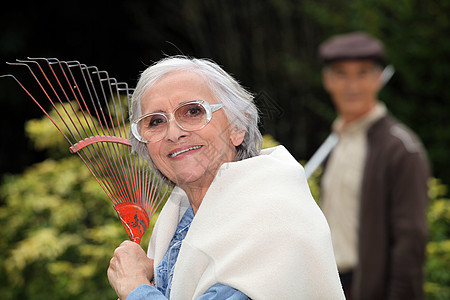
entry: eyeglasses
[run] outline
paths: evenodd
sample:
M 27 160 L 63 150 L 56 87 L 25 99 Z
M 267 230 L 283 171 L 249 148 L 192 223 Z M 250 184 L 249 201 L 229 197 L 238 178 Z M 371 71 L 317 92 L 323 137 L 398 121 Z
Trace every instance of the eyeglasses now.
M 136 139 L 144 143 L 149 143 L 157 142 L 163 139 L 166 135 L 170 121 L 175 120 L 175 123 L 182 129 L 186 131 L 194 131 L 199 130 L 206 126 L 210 121 L 212 117 L 212 113 L 223 107 L 223 104 L 214 104 L 210 105 L 208 102 L 201 100 L 195 100 L 180 104 L 179 106 L 174 109 L 172 113 L 151 113 L 143 115 L 131 123 L 131 130 Z

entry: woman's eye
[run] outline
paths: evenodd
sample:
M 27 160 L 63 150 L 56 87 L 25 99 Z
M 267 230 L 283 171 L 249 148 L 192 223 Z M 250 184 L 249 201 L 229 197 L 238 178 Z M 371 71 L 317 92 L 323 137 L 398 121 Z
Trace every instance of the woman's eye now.
M 165 123 L 165 118 L 164 118 L 161 116 L 155 116 L 157 117 L 153 117 L 149 120 L 148 127 L 150 128 L 154 128 L 161 125 L 163 123 Z
M 197 106 L 196 107 L 192 107 L 187 110 L 186 115 L 190 116 L 191 117 L 195 117 L 201 115 L 203 113 L 203 109 L 201 107 Z
M 189 110 L 188 113 L 188 114 L 193 115 L 195 115 L 199 113 L 200 111 L 201 110 L 197 108 L 193 108 Z

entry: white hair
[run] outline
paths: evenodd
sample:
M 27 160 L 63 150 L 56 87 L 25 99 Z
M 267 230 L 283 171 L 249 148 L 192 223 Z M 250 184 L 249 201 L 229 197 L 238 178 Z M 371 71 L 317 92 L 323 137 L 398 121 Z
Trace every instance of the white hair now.
M 141 106 L 141 102 L 144 95 L 152 86 L 166 74 L 179 71 L 188 71 L 193 72 L 202 76 L 218 102 L 223 104 L 223 108 L 226 115 L 231 126 L 239 130 L 245 131 L 245 136 L 242 144 L 236 147 L 236 161 L 241 160 L 255 156 L 259 154 L 262 146 L 262 137 L 258 127 L 259 115 L 255 104 L 253 95 L 244 89 L 237 81 L 212 60 L 191 58 L 183 56 L 172 56 L 160 60 L 146 69 L 141 75 L 138 82 L 132 97 L 130 119 L 131 123 L 142 115 Z M 163 175 L 156 170 L 150 157 L 145 143 L 140 142 L 130 133 L 133 150 L 150 162 L 152 168 L 160 175 Z

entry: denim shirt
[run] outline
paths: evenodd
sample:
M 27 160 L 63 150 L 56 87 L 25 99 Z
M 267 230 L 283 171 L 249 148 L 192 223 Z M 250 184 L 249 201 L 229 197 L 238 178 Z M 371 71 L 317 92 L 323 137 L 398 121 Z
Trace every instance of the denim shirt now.
M 188 231 L 191 223 L 194 217 L 193 209 L 190 206 L 180 221 L 167 251 L 161 263 L 157 267 L 154 281 L 155 287 L 148 285 L 141 285 L 134 290 L 128 295 L 127 300 L 161 299 L 169 299 L 171 290 L 173 274 L 174 274 L 175 264 L 180 250 L 182 242 Z M 229 286 L 221 284 L 215 284 L 210 288 L 200 297 L 197 299 L 204 300 L 222 299 L 237 300 L 249 299 L 245 294 Z
M 189 207 L 180 221 L 177 227 L 174 235 L 168 249 L 162 261 L 158 267 L 157 265 L 154 283 L 158 290 L 164 295 L 169 299 L 171 290 L 173 274 L 174 274 L 175 265 L 181 246 L 182 242 L 186 235 L 189 229 L 191 223 L 194 217 L 194 215 L 192 207 Z

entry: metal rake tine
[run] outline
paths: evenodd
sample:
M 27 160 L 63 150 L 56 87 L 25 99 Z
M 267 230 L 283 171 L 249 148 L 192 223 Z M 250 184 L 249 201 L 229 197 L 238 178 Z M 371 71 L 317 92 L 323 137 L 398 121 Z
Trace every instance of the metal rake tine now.
M 28 57 L 26 58 L 30 61 L 33 61 L 38 62 L 36 61 L 42 60 L 46 62 L 50 66 L 54 64 L 60 63 L 60 60 L 56 58 L 52 58 L 38 57 Z
M 131 107 L 132 94 L 134 91 L 134 89 L 129 87 L 127 83 L 125 82 L 119 82 L 117 83 L 116 83 L 118 92 L 119 91 L 125 91 L 126 93 L 128 108 L 128 120 L 131 116 L 131 112 L 132 114 Z M 122 86 L 124 87 L 121 87 Z
M 30 60 L 25 63 L 32 64 L 36 64 L 40 71 L 42 76 L 46 79 L 47 83 L 48 84 L 58 100 L 71 123 L 73 127 L 76 131 L 79 137 L 75 136 L 63 117 L 58 113 L 61 119 L 64 123 L 72 136 L 74 138 L 75 142 L 81 139 L 83 135 L 81 134 L 80 130 L 84 131 L 85 135 L 87 135 L 86 129 L 81 125 L 79 118 L 77 114 L 77 110 L 73 106 L 69 98 L 67 93 L 62 84 L 51 64 L 50 60 L 54 60 L 53 64 L 57 64 L 61 65 L 59 60 L 55 58 L 53 59 L 42 58 L 38 58 L 35 60 Z M 37 60 L 43 60 L 48 66 L 51 71 L 52 77 L 58 83 L 56 86 L 64 95 L 65 99 L 63 101 L 58 94 L 54 86 L 51 82 L 49 77 L 42 67 L 42 66 Z M 81 129 L 74 121 L 70 114 L 65 107 L 64 102 L 67 103 L 70 107 L 74 116 L 75 116 L 81 126 Z M 49 100 L 52 104 L 55 110 L 58 112 L 54 103 L 50 96 L 48 96 Z M 71 85 L 66 76 L 66 82 L 70 87 Z M 37 78 L 36 79 L 41 87 L 41 89 L 45 90 L 39 82 Z M 62 73 L 65 75 L 65 71 L 61 68 Z
M 77 141 L 79 140 L 74 135 L 68 126 L 65 120 L 56 108 L 51 99 L 48 99 L 51 101 L 54 108 L 62 121 L 66 126 L 71 133 L 73 138 Z M 92 163 L 90 167 L 91 171 L 92 171 L 91 167 L 98 169 L 94 166 L 96 166 L 96 164 L 91 162 L 93 161 L 89 158 L 92 156 L 91 149 L 89 149 L 90 156 L 88 155 L 85 157 Z M 44 110 L 44 111 L 50 119 L 60 131 L 64 136 L 65 136 L 61 129 L 60 129 L 50 117 Z M 30 70 L 30 73 L 31 71 L 34 76 L 34 74 L 29 65 L 21 62 L 21 64 L 25 64 Z M 70 119 L 73 125 L 73 121 L 69 114 L 68 114 L 66 110 L 66 113 Z M 68 139 L 66 138 L 73 147 L 74 143 Z M 29 62 L 26 63 L 35 63 L 39 65 L 37 66 L 40 66 L 37 62 L 33 61 Z M 94 147 L 94 149 L 97 154 L 100 153 L 98 152 L 103 153 L 102 151 L 97 152 Z M 87 165 L 86 160 L 81 157 L 83 156 L 80 156 Z M 97 161 L 96 161 L 99 168 L 101 171 L 101 169 Z M 110 192 L 111 193 L 110 189 L 104 186 L 104 188 L 107 188 Z M 39 81 L 36 77 L 36 79 L 39 84 Z M 60 100 L 61 103 L 61 101 L 58 96 L 59 101 Z M 35 101 L 38 105 L 37 101 Z M 64 111 L 65 109 L 63 105 Z M 48 60 L 43 59 L 46 61 Z M 92 173 L 95 174 L 95 172 Z
M 46 62 L 47 62 L 48 65 L 52 65 L 58 63 L 60 63 L 60 60 L 56 58 L 52 58 L 38 57 L 27 57 L 26 59 L 30 62 L 34 62 L 39 63 L 36 61 L 42 60 Z
M 81 62 L 77 61 L 65 61 L 65 63 L 67 66 L 69 68 L 82 66 L 83 64 Z
M 82 114 L 84 119 L 88 125 L 89 129 L 92 133 L 96 132 L 98 136 L 100 133 L 97 127 L 93 117 L 87 105 L 82 92 L 81 87 L 77 82 L 74 75 L 72 71 L 72 67 L 78 67 L 82 64 L 78 63 L 70 65 L 68 62 L 62 61 L 64 62 L 60 62 L 60 66 L 63 73 L 67 76 L 64 71 L 63 64 L 66 66 L 69 73 L 72 81 L 74 85 L 73 90 L 71 86 L 71 90 L 77 102 Z M 80 72 L 84 79 L 86 78 L 80 68 Z M 88 119 L 90 119 L 92 125 L 92 129 L 89 123 Z M 76 96 L 78 92 L 79 97 Z M 70 62 L 75 63 L 75 61 Z M 82 108 L 84 104 L 84 109 Z M 69 83 L 70 86 L 70 82 Z
M 65 65 L 72 80 L 81 99 L 81 102 L 85 105 L 87 113 L 86 113 L 74 91 L 74 95 L 81 110 L 84 118 L 89 125 L 89 123 L 85 114 L 89 115 L 91 122 L 97 133 L 97 137 L 89 137 L 77 143 L 80 148 L 76 148 L 75 152 L 81 157 L 86 156 L 86 160 L 90 162 L 92 167 L 96 170 L 98 174 L 105 176 L 105 170 L 108 175 L 111 175 L 111 167 L 105 151 L 107 152 L 105 147 L 102 142 L 101 146 L 95 142 L 91 143 L 91 140 L 99 141 L 99 132 L 95 122 L 87 106 L 80 88 L 81 87 L 77 82 L 73 74 L 71 67 L 80 67 L 80 72 L 86 82 L 86 78 L 79 63 L 71 63 L 70 65 L 66 62 L 61 62 L 60 66 L 66 77 L 67 75 L 63 69 L 63 65 Z M 112 200 L 114 193 L 113 191 L 119 188 L 115 185 L 105 184 L 103 188 L 108 190 L 108 194 Z M 94 157 L 93 151 L 98 159 L 91 160 L 91 157 Z M 91 147 L 83 149 L 85 146 L 95 144 Z M 89 127 L 92 133 L 95 133 L 90 126 Z M 77 152 L 82 149 L 84 150 L 81 152 Z
M 106 152 L 108 152 L 113 160 L 113 164 L 107 159 L 105 157 L 105 162 L 104 166 L 110 176 L 115 176 L 114 169 L 121 169 L 123 172 L 125 169 L 125 165 L 120 158 L 124 153 L 120 152 L 119 154 L 115 146 L 113 146 L 109 143 L 107 143 L 109 151 L 104 147 L 106 146 L 102 144 L 103 151 L 99 152 L 103 154 Z M 93 67 L 83 66 L 80 65 L 81 69 L 89 71 L 91 69 L 96 70 L 93 72 L 87 72 L 87 74 L 90 78 L 89 82 L 93 82 L 92 81 L 91 73 L 98 73 L 99 79 L 101 79 L 100 75 L 100 71 L 98 71 L 97 67 Z M 125 186 L 121 184 L 122 185 L 115 185 L 115 190 L 119 191 L 119 193 L 123 193 L 127 190 Z M 109 113 L 109 108 L 103 86 L 101 86 L 105 102 L 107 107 Z M 99 108 L 102 112 L 102 116 L 104 117 L 103 110 L 99 102 L 98 93 L 95 93 L 97 102 L 98 102 Z M 107 72 L 102 73 L 107 75 Z M 97 91 L 94 88 L 93 90 L 95 92 Z M 104 124 L 107 124 L 106 119 Z M 83 75 L 85 79 L 85 77 L 83 71 Z M 115 182 L 121 182 L 116 180 Z M 110 120 L 112 121 L 111 115 Z M 119 161 L 119 164 L 116 162 Z M 114 151 L 114 156 L 113 154 Z
M 126 152 L 127 148 L 120 147 L 116 146 L 116 144 L 107 143 L 108 148 L 109 150 L 109 154 L 112 159 L 112 162 L 110 168 L 113 169 L 121 170 L 126 178 L 128 174 L 125 170 L 130 167 L 130 164 L 129 159 Z M 124 191 L 129 191 L 130 189 L 130 185 L 129 180 L 125 180 L 126 186 L 128 186 L 128 189 L 123 186 L 121 186 L 121 192 Z M 125 157 L 125 161 L 120 158 Z M 112 175 L 116 174 L 112 171 Z M 114 102 L 113 105 L 115 106 Z M 109 107 L 108 110 L 109 112 Z
M 6 74 L 4 75 L 0 75 L 0 78 L 9 77 L 13 78 L 16 82 L 26 93 L 35 103 L 43 112 L 53 124 L 57 129 L 69 143 L 69 144 L 73 144 L 72 143 L 62 130 L 50 116 L 48 113 L 41 105 L 32 95 L 24 86 L 14 75 L 10 74 Z M 23 64 L 9 63 L 7 61 L 7 64 L 14 65 L 21 65 Z
M 53 58 L 37 57 L 27 57 L 28 60 L 45 60 L 49 61 L 52 60 L 60 62 L 58 61 L 61 61 L 57 58 Z
M 128 109 L 129 113 L 128 114 L 128 118 L 130 117 L 131 113 L 131 107 L 132 95 L 134 91 L 134 89 L 129 87 L 127 83 L 125 82 L 121 82 L 117 84 L 118 88 L 118 91 L 125 91 L 127 99 Z M 121 87 L 122 86 L 124 87 Z
M 31 61 L 37 61 L 41 60 L 46 61 L 49 66 L 52 65 L 61 63 L 61 62 L 58 58 L 46 57 L 29 57 L 28 55 L 27 59 Z
M 80 88 L 81 87 L 77 82 L 70 67 L 80 67 L 80 72 L 86 82 L 86 77 L 79 63 L 73 63 L 69 66 L 68 62 L 61 62 L 60 66 L 66 77 L 67 75 L 62 67 L 63 63 L 67 68 L 73 83 L 77 89 L 82 102 L 85 105 L 87 113 L 83 110 L 80 100 L 74 95 L 81 110 L 84 118 L 88 124 L 86 115 L 88 114 L 91 121 L 98 134 L 97 137 L 89 137 L 77 143 L 77 145 L 85 145 L 80 148 L 81 151 L 85 146 L 95 144 L 91 147 L 84 149 L 81 153 L 76 150 L 81 158 L 82 154 L 86 155 L 86 159 L 91 163 L 92 167 L 95 167 L 99 174 L 105 175 L 105 170 L 108 176 L 114 175 L 113 167 L 108 158 L 108 151 L 103 143 L 97 144 L 95 142 L 101 141 L 98 129 L 94 120 L 87 106 Z M 126 189 L 119 185 L 114 184 L 110 185 L 109 184 L 104 186 L 108 189 L 110 195 L 114 195 L 113 190 L 120 190 L 122 194 Z M 110 155 L 112 156 L 112 152 L 111 147 L 113 147 L 115 153 L 117 153 L 111 143 L 107 143 Z M 94 163 L 90 158 L 94 156 L 91 151 L 95 152 L 98 159 L 94 159 Z M 86 141 L 89 139 L 93 140 L 97 141 L 92 143 Z M 119 168 L 116 163 L 114 167 Z M 86 150 L 90 154 L 86 154 Z M 90 128 L 91 132 L 93 133 L 92 129 Z M 115 183 L 120 182 L 116 180 Z
M 34 58 L 28 57 L 29 61 L 24 61 L 16 60 L 26 65 L 30 70 L 30 67 L 26 64 L 30 63 L 34 63 L 38 65 L 40 68 L 40 64 L 35 60 L 44 60 L 49 66 L 52 71 L 54 72 L 53 68 L 49 65 L 56 64 L 59 64 L 64 75 L 67 75 L 62 66 L 62 64 L 64 64 L 69 67 L 68 68 L 69 72 L 70 70 L 71 65 L 63 61 L 63 62 L 56 58 Z M 71 75 L 72 79 L 75 84 L 76 88 L 78 86 L 75 79 L 71 73 Z M 66 81 L 68 85 L 72 87 L 72 83 L 66 77 Z M 82 65 L 77 61 L 72 61 L 69 63 L 74 63 L 78 65 Z M 77 98 L 75 94 L 72 89 L 72 93 L 77 100 Z M 46 78 L 45 74 L 41 67 L 41 70 L 43 74 Z M 67 95 L 62 87 L 61 87 L 65 94 L 67 98 Z M 56 80 L 58 80 L 59 81 L 56 75 L 54 73 Z M 69 99 L 66 99 L 69 103 L 70 103 Z M 81 109 L 83 108 L 79 105 Z M 80 90 L 79 93 L 81 93 Z M 30 71 L 33 73 L 31 70 Z
M 124 155 L 126 153 L 118 153 L 116 147 L 110 143 L 107 143 L 107 148 L 102 142 L 101 147 L 99 144 L 93 148 L 97 154 L 100 159 L 100 164 L 97 159 L 93 164 L 88 155 L 87 157 L 93 166 L 97 166 L 102 174 L 105 175 L 105 170 L 108 177 L 116 177 L 112 184 L 108 184 L 107 187 L 110 193 L 110 198 L 116 198 L 112 195 L 117 195 L 117 193 L 123 198 L 128 198 L 126 184 L 119 180 L 118 180 L 115 170 L 122 170 L 123 174 L 126 174 L 124 164 L 120 158 L 120 155 Z M 69 63 L 65 62 L 73 79 L 74 83 L 76 81 L 71 70 L 75 67 L 80 68 L 81 75 L 83 76 L 86 85 L 89 91 L 90 97 L 91 95 L 89 87 L 95 90 L 94 86 L 90 86 L 87 82 L 85 72 L 90 70 L 88 66 L 80 64 L 78 61 L 73 61 Z M 113 162 L 112 163 L 108 157 L 112 158 Z M 91 151 L 87 148 L 88 152 Z M 86 106 L 84 99 L 83 101 Z M 93 100 L 91 96 L 91 101 Z M 89 77 L 90 73 L 88 72 Z M 119 164 L 116 162 L 119 161 Z M 117 202 L 117 199 L 114 201 Z M 107 155 L 109 152 L 109 156 Z
M 63 117 L 45 88 L 43 86 L 41 82 L 37 77 L 35 73 L 29 64 L 35 64 L 41 69 L 39 64 L 35 61 L 26 60 L 22 60 L 16 59 L 15 63 L 6 62 L 9 65 L 25 66 L 28 69 L 32 76 L 46 96 L 48 100 L 51 104 L 53 108 L 58 115 L 60 119 L 64 124 L 68 130 L 73 139 L 77 139 L 76 138 L 69 126 L 67 124 Z M 25 92 L 29 95 L 32 99 L 46 115 L 63 135 L 68 141 L 72 146 L 73 143 L 63 132 L 59 126 L 57 126 L 55 121 L 51 118 L 49 114 L 42 106 L 23 85 L 18 79 L 17 81 Z M 62 107 L 66 114 L 68 114 L 63 104 Z M 62 105 L 62 102 L 57 95 L 58 100 Z M 48 79 L 44 73 L 44 77 L 48 80 Z M 52 88 L 53 89 L 52 84 L 48 83 Z M 57 93 L 53 90 L 56 93 Z
M 95 95 L 95 99 L 97 102 L 98 107 L 100 111 L 107 130 L 108 131 L 108 135 L 112 135 L 109 128 L 108 123 L 103 110 L 102 105 L 100 102 L 99 94 L 97 93 L 96 89 L 93 89 Z M 87 66 L 86 69 L 91 72 L 89 72 L 87 73 L 91 82 L 93 83 L 93 80 L 91 75 L 96 74 L 100 82 L 100 78 L 101 79 L 99 74 L 98 73 L 100 72 L 96 66 Z M 103 97 L 105 94 L 102 86 Z M 89 70 L 93 69 L 96 71 L 91 71 Z M 106 101 L 106 97 L 104 97 L 105 99 Z
M 146 194 L 145 186 L 142 182 L 149 182 L 149 168 L 142 168 L 144 167 L 137 156 L 132 154 L 133 153 L 131 147 L 127 147 L 128 154 L 126 157 L 126 161 L 129 172 L 127 172 L 130 179 L 131 184 L 134 195 L 138 199 L 144 199 L 144 194 Z M 127 135 L 125 121 L 125 117 L 122 106 L 120 101 L 119 105 L 122 115 L 122 120 L 124 123 L 124 131 L 126 137 Z M 112 83 L 118 86 L 119 84 L 114 78 Z M 127 96 L 129 99 L 129 95 L 127 92 Z M 144 205 L 144 201 L 142 200 L 142 204 Z M 150 210 L 147 210 L 149 213 L 150 215 Z M 119 90 L 116 89 L 118 94 Z M 118 95 L 118 96 L 120 100 L 120 95 Z
M 0 78 L 4 78 L 9 77 L 13 78 L 14 80 L 20 84 L 20 83 L 16 77 L 14 75 L 10 74 L 2 74 L 4 75 L 0 75 Z
M 97 68 L 97 71 L 93 71 L 92 74 L 101 74 L 99 75 L 104 74 L 106 74 L 107 77 L 109 77 L 109 75 L 107 71 L 100 70 L 100 72 Z
M 73 63 L 78 65 L 82 65 L 80 64 L 82 63 L 77 60 L 69 60 L 71 61 L 66 61 L 67 64 L 72 64 Z
M 63 65 L 66 65 L 66 63 L 56 58 L 48 58 L 50 59 L 43 58 L 48 64 L 50 69 L 51 69 L 55 79 L 58 83 L 61 90 L 64 94 L 67 102 L 70 106 L 83 131 L 85 136 L 89 136 L 91 132 L 94 132 L 91 127 L 87 119 L 83 109 L 77 96 L 75 90 L 79 90 L 78 85 L 70 69 L 68 68 L 66 69 L 70 72 L 71 78 L 67 77 L 67 73 L 64 69 Z M 83 126 L 77 113 L 78 109 L 74 108 L 71 100 L 70 102 L 69 94 L 73 96 L 75 99 L 86 123 L 90 132 L 87 132 L 85 127 Z M 52 66 L 56 64 L 59 65 L 59 69 L 63 76 L 64 80 L 60 80 L 60 78 L 56 75 L 55 71 Z M 70 92 L 71 93 L 67 93 L 65 88 L 63 87 L 62 82 L 68 85 Z M 95 123 L 91 117 L 91 121 L 94 127 Z M 82 137 L 80 133 L 80 138 Z M 74 123 L 74 127 L 76 127 Z
M 73 64 L 69 66 L 69 69 L 76 67 L 80 69 L 80 72 L 83 78 L 84 84 L 89 96 L 89 99 L 93 106 L 94 111 L 98 121 L 100 125 L 101 130 L 104 135 L 111 135 L 109 132 L 109 128 L 105 119 L 104 116 L 103 110 L 99 101 L 98 97 L 91 74 L 89 70 L 91 68 L 97 68 L 95 67 L 90 67 L 84 64 L 79 63 L 77 64 Z M 89 111 L 88 107 L 83 97 L 82 96 L 84 105 L 85 105 L 87 110 Z M 109 134 L 107 134 L 104 132 L 105 126 Z M 98 134 L 100 134 L 96 126 L 95 126 Z M 103 123 L 106 123 L 104 127 Z M 92 116 L 90 112 L 88 113 Z M 81 93 L 81 91 L 78 92 Z
M 118 91 L 125 91 L 128 97 L 131 97 L 132 93 L 135 90 L 128 86 L 128 83 L 124 82 L 118 82 L 116 81 L 111 83 L 113 85 L 115 85 Z
M 116 115 L 117 122 L 119 133 L 125 137 L 127 139 L 128 139 L 128 135 L 126 131 L 126 126 L 124 110 L 122 107 L 123 106 L 122 104 L 120 91 L 118 88 L 118 83 L 116 79 L 114 78 L 110 78 L 109 84 L 109 88 L 110 88 L 113 107 Z M 118 106 L 118 109 L 115 107 Z M 117 101 L 115 100 L 117 97 Z
M 148 210 L 150 215 L 151 212 L 151 216 L 149 215 L 149 218 L 151 218 L 159 207 L 162 201 L 158 201 L 157 202 L 158 198 L 164 199 L 164 198 L 167 194 L 169 192 L 169 188 L 162 179 L 158 178 L 153 174 L 151 174 L 152 178 L 152 184 L 150 185 L 151 189 L 150 195 L 146 196 L 151 199 L 151 200 L 147 202 Z M 159 194 L 162 192 L 164 185 L 165 187 L 163 195 Z
M 134 89 L 129 88 L 128 84 L 125 82 L 115 82 L 111 84 L 116 85 L 118 90 L 123 91 L 131 91 Z M 123 86 L 125 87 L 120 87 Z
M 126 82 L 115 82 L 117 83 L 113 83 L 117 86 L 118 91 L 124 91 L 126 93 L 127 97 L 131 97 L 133 92 L 134 92 L 134 89 L 130 88 Z
M 113 85 L 117 85 L 117 79 L 113 77 L 110 77 L 108 72 L 106 71 L 95 71 L 97 72 L 93 72 L 93 74 L 98 74 L 101 82 L 107 82 L 107 86 L 109 90 L 110 95 L 109 95 L 114 106 L 114 112 L 116 116 L 118 129 L 119 131 L 119 135 L 123 130 L 123 135 L 127 138 L 127 134 L 125 130 L 125 121 L 121 103 L 120 98 L 120 94 L 116 88 L 114 93 L 113 88 L 112 90 Z M 120 110 L 120 114 L 122 118 L 122 122 L 123 124 L 121 127 L 118 112 L 116 108 L 116 102 L 118 102 Z M 109 106 L 107 106 L 110 117 L 112 121 L 111 111 L 110 113 L 109 109 Z M 113 126 L 113 131 L 116 132 L 115 127 Z M 115 101 L 115 96 L 117 97 L 118 101 Z M 105 95 L 105 101 L 107 101 L 106 96 L 106 92 Z M 102 79 L 102 75 L 104 76 Z M 113 125 L 115 124 L 113 123 L 111 124 Z
M 92 72 L 92 74 L 97 75 L 100 82 L 105 82 L 110 83 L 112 78 L 110 78 L 108 72 L 106 71 L 98 71 L 98 68 L 97 71 Z M 101 88 L 106 106 L 108 112 L 109 118 L 111 121 L 113 120 L 107 101 L 107 93 L 106 93 L 104 88 L 102 84 L 101 87 Z M 116 130 L 113 122 L 111 122 L 113 133 L 116 134 Z M 112 99 L 110 100 L 114 100 L 110 84 L 109 87 L 110 95 Z M 106 77 L 102 78 L 102 76 L 103 75 Z
M 117 126 L 119 131 L 123 131 L 123 135 L 128 139 L 127 136 L 125 120 L 121 101 L 120 94 L 117 88 L 118 84 L 115 78 L 109 76 L 108 72 L 102 72 L 107 77 L 106 79 L 108 84 L 109 90 L 111 94 L 111 99 L 114 111 L 116 116 L 117 122 Z M 134 176 L 135 171 L 135 165 L 132 163 L 131 158 L 125 155 L 125 160 L 126 166 L 122 163 L 122 167 L 127 169 L 132 170 L 131 175 L 130 172 L 125 172 L 130 178 L 131 186 L 133 186 L 133 191 L 137 194 L 137 188 L 135 184 L 136 180 Z M 128 147 L 128 153 L 130 153 L 130 149 Z M 116 102 L 115 97 L 118 97 Z

